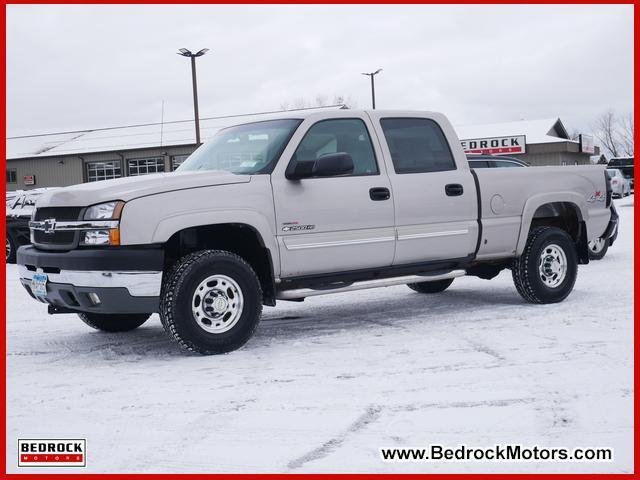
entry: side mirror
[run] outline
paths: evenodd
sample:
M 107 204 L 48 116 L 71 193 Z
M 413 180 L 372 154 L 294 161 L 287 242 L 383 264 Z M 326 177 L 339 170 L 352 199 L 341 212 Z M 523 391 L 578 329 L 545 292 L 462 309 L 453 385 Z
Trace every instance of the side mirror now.
M 288 167 L 285 174 L 286 178 L 290 180 L 298 180 L 304 178 L 338 176 L 353 173 L 354 167 L 352 158 L 348 153 L 338 152 L 337 153 L 327 154 L 315 160 L 305 161 L 292 161 Z
M 328 154 L 323 156 L 316 160 L 313 169 L 313 176 L 323 177 L 343 175 L 352 173 L 354 169 L 354 164 L 351 156 L 347 153 L 341 152 L 336 152 L 338 153 Z

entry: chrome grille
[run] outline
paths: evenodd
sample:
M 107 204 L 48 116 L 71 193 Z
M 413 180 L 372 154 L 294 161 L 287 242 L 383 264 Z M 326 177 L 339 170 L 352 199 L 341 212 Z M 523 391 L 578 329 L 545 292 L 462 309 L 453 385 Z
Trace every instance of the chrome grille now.
M 76 247 L 78 243 L 78 233 L 73 231 L 63 231 L 48 233 L 41 230 L 32 230 L 32 239 L 35 246 L 47 249 L 71 249 Z M 75 221 L 79 219 L 83 209 L 80 207 L 45 207 L 36 209 L 34 220 L 39 221 L 43 221 L 49 219 L 53 219 L 58 222 L 61 221 Z

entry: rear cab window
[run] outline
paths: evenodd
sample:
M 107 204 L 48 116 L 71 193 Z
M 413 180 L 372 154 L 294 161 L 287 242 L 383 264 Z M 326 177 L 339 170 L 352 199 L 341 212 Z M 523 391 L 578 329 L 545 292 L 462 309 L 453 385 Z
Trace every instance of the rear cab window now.
M 434 120 L 423 118 L 381 118 L 380 123 L 389 149 L 396 174 L 424 173 L 448 171 L 456 169 L 454 158 L 447 140 L 439 125 Z

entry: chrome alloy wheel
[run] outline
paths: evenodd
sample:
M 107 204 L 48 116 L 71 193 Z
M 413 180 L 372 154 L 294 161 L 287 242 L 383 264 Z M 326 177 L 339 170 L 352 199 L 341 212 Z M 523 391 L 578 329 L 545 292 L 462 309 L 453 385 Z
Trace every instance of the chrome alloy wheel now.
M 205 279 L 197 286 L 192 299 L 192 312 L 197 325 L 208 333 L 221 334 L 233 328 L 240 318 L 243 310 L 243 295 L 238 283 L 230 277 L 223 275 L 211 275 Z
M 601 253 L 605 246 L 605 242 L 606 240 L 602 238 L 598 238 L 589 242 L 588 245 L 589 248 L 592 253 L 597 254 Z
M 566 276 L 567 272 L 567 258 L 563 249 L 559 246 L 555 244 L 550 244 L 544 248 L 539 258 L 538 263 L 540 278 L 547 287 L 552 288 L 556 288 L 562 283 Z

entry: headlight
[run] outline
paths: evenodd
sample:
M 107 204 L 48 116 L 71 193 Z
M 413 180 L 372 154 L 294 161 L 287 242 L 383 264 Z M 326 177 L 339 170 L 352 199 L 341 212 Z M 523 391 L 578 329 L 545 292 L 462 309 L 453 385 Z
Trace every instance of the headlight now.
M 103 222 L 115 224 L 111 228 L 87 230 L 81 233 L 80 240 L 80 244 L 86 246 L 115 246 L 120 245 L 120 239 L 119 222 Z M 83 219 L 86 221 L 92 221 L 119 220 L 125 203 L 121 201 L 113 201 L 92 206 L 86 209 Z
M 87 208 L 84 216 L 84 220 L 94 220 L 115 219 L 119 219 L 125 202 L 119 201 L 110 202 L 99 204 Z

